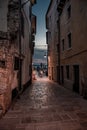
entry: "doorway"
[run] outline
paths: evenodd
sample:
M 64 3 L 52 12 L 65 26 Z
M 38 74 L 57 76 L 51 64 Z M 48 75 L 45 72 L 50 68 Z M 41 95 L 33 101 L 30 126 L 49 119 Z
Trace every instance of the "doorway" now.
M 73 91 L 77 92 L 78 94 L 79 92 L 79 65 L 75 65 L 73 66 L 74 68 L 74 78 Z
M 57 67 L 57 82 L 59 82 L 59 67 L 57 65 L 56 69 Z
M 64 68 L 65 67 L 61 66 L 61 83 L 64 84 Z

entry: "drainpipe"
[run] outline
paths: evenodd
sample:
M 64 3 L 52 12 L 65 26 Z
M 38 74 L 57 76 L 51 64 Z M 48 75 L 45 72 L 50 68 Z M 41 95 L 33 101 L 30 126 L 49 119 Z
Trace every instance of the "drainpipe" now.
M 59 78 L 59 84 L 61 84 L 61 83 L 60 79 L 61 81 L 60 75 L 61 68 L 60 59 L 60 15 L 58 15 L 58 24 L 57 22 L 58 26 L 58 46 L 59 44 L 58 49 L 58 64 L 59 70 L 58 74 Z
M 47 78 L 48 76 L 48 44 L 47 46 Z
M 21 86 L 22 78 L 22 71 L 21 68 L 22 70 L 21 65 L 21 0 L 19 0 L 19 92 L 21 90 Z

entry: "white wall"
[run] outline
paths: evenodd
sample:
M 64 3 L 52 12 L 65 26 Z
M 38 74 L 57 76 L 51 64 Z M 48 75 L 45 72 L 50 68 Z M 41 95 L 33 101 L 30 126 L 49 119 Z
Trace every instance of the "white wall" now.
M 27 83 L 30 79 L 29 72 L 30 71 L 32 70 L 29 70 L 29 66 L 31 63 L 31 51 L 29 47 L 30 42 L 31 40 L 30 41 L 31 37 L 31 22 L 29 18 L 30 13 L 31 13 L 29 9 L 30 7 L 31 9 L 31 3 L 29 2 L 25 4 L 22 10 L 22 11 L 24 18 L 24 37 L 22 37 L 22 53 L 24 56 L 22 67 L 22 73 L 23 71 L 22 77 L 22 81 L 23 85 Z M 22 2 L 23 4 L 25 0 L 22 0 Z
M 8 0 L 0 0 L 0 31 L 8 32 L 7 31 L 7 18 L 8 6 L 7 7 L 8 3 Z

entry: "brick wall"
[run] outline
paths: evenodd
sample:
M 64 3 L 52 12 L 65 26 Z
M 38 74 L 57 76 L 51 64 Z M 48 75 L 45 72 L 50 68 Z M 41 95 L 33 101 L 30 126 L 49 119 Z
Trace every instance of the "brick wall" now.
M 1 41 L 0 39 L 0 105 L 2 106 L 3 110 L 4 113 L 8 108 L 11 101 L 11 84 L 10 80 L 11 72 L 10 71 L 12 67 L 12 59 L 11 61 L 12 57 L 12 56 L 9 51 L 9 42 L 7 40 L 3 40 Z

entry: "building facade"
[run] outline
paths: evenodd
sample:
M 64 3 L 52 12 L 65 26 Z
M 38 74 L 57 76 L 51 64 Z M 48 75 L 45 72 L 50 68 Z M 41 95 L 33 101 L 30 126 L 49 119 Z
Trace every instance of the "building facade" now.
M 74 1 L 76 0 L 57 0 L 58 19 L 58 46 L 60 55 L 58 57 L 60 65 L 59 68 L 60 79 L 60 83 L 70 90 L 78 93 L 84 97 L 87 98 L 87 71 L 86 67 L 87 61 L 86 54 L 87 56 L 87 48 L 86 44 L 87 40 L 86 33 L 87 35 L 87 1 L 85 0 L 81 1 L 81 0 Z M 54 42 L 53 44 L 55 44 Z M 55 58 L 56 60 L 56 57 Z
M 1 5 L 0 12 L 0 105 L 3 109 L 3 113 L 4 112 L 8 109 L 13 98 L 19 94 L 20 92 L 24 90 L 26 86 L 27 86 L 31 83 L 32 75 L 32 59 L 33 49 L 32 40 L 32 36 L 34 32 L 32 34 L 32 6 L 37 2 L 34 0 L 29 1 L 21 0 L 14 0 L 16 1 L 10 0 L 5 0 L 0 2 L 0 7 Z M 4 8 L 4 13 L 3 11 Z
M 87 39 L 86 35 L 87 31 L 87 19 L 86 15 L 87 9 L 87 1 L 85 0 L 81 1 L 81 0 L 74 1 L 76 0 L 68 0 L 70 1 L 65 1 L 65 6 L 64 4 L 62 12 L 60 9 L 59 9 L 60 15 L 60 34 L 61 58 L 61 80 L 65 87 L 67 87 L 72 90 L 84 96 L 86 96 L 87 94 L 87 71 L 86 67 L 87 59 L 86 57 L 87 53 L 87 48 L 86 43 Z M 60 8 L 60 2 L 57 7 Z
M 56 81 L 58 81 L 58 28 L 57 24 L 58 18 L 57 6 L 57 2 L 52 0 L 50 2 L 50 4 L 47 11 L 46 16 L 46 25 L 47 31 L 46 35 L 48 48 L 48 75 L 49 79 Z

